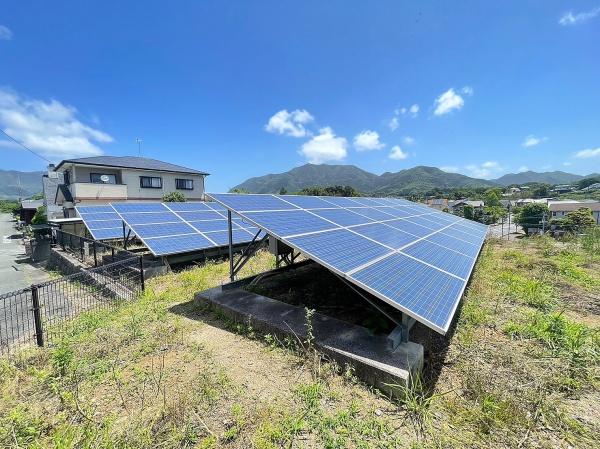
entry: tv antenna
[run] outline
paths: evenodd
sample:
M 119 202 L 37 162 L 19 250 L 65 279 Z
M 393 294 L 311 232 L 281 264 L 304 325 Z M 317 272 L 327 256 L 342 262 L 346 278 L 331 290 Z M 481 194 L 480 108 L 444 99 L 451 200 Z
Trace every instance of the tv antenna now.
M 138 156 L 141 156 L 141 143 L 144 141 L 140 138 L 136 138 L 136 141 L 138 145 Z

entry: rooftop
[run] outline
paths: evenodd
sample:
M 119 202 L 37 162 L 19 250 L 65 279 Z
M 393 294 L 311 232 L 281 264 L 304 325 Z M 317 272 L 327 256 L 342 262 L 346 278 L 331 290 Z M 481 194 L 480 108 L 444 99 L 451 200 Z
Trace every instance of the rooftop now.
M 64 164 L 69 163 L 98 166 L 115 167 L 148 170 L 173 172 L 200 175 L 208 175 L 208 173 L 158 160 L 149 158 L 132 156 L 96 156 L 82 158 L 68 159 L 61 161 L 54 170 L 59 170 Z

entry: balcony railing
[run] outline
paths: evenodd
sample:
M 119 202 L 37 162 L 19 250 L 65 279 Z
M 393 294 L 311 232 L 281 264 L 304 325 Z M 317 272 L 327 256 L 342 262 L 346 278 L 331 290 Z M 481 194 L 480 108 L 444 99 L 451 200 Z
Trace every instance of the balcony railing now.
M 115 184 L 75 182 L 69 185 L 71 194 L 75 200 L 127 200 L 127 185 L 123 184 Z

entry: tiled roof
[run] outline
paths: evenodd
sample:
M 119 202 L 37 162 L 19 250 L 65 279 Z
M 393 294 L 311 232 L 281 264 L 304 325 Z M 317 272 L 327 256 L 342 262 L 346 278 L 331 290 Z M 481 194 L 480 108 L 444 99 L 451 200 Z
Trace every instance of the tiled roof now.
M 125 156 L 97 156 L 64 160 L 57 165 L 56 170 L 66 163 L 71 163 L 88 165 L 114 167 L 146 170 L 163 171 L 201 175 L 208 175 L 208 173 L 185 167 L 145 157 Z

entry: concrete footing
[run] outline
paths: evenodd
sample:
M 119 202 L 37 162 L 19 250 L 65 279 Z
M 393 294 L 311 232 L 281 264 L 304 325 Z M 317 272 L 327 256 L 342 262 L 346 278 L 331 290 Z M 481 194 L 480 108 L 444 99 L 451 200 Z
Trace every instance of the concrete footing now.
M 335 319 L 319 313 L 314 313 L 312 321 L 315 347 L 342 366 L 349 365 L 353 367 L 358 378 L 392 396 L 399 396 L 401 392 L 397 385 L 405 386 L 413 376 L 420 372 L 423 366 L 424 351 L 422 345 L 411 342 L 402 343 L 392 350 L 386 336 L 374 335 L 366 328 Z M 237 322 L 248 324 L 263 333 L 275 334 L 279 337 L 289 336 L 305 340 L 307 331 L 305 309 L 246 291 L 240 288 L 229 288 L 218 287 L 196 294 L 195 300 L 199 303 L 207 305 Z

